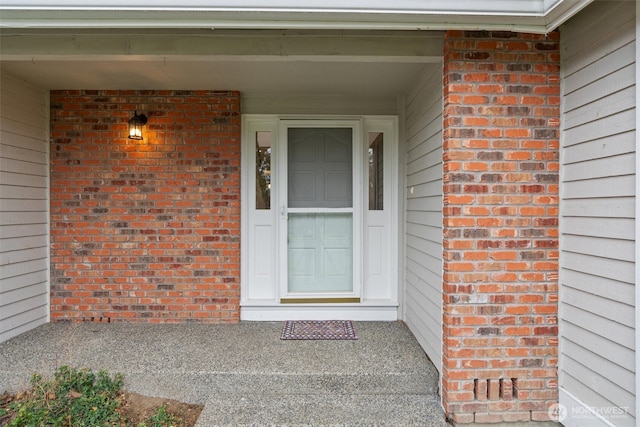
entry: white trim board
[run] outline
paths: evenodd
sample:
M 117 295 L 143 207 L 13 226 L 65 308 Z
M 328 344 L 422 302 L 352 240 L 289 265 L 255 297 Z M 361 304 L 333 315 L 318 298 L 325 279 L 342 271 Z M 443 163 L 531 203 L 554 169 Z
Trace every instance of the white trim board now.
M 330 306 L 324 305 L 295 305 L 291 304 L 286 306 L 279 305 L 275 306 L 241 306 L 241 319 L 244 321 L 276 321 L 299 320 L 343 320 L 366 321 L 398 321 L 398 306 L 358 306 L 357 308 L 352 305 Z

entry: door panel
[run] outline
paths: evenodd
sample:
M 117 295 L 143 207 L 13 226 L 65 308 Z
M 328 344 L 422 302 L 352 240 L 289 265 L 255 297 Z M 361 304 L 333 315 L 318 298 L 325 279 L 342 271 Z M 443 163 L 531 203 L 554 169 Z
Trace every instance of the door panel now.
M 329 213 L 298 213 L 289 215 L 288 240 L 288 280 L 289 292 L 302 293 L 318 293 L 351 291 L 353 286 L 353 270 L 352 213 L 333 214 Z

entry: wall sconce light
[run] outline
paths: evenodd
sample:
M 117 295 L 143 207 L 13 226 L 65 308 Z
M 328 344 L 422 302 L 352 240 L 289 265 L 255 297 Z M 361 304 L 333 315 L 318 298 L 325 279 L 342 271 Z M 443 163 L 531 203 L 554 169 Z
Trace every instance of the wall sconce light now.
M 138 115 L 136 110 L 134 116 L 128 121 L 129 129 L 129 134 L 128 138 L 135 140 L 143 140 L 142 132 L 142 128 L 148 121 L 147 117 L 143 114 Z

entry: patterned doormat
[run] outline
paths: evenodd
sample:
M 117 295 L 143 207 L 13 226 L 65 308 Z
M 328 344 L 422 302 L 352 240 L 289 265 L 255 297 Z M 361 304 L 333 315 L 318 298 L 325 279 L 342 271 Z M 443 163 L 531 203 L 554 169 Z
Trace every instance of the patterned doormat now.
M 281 340 L 356 340 L 357 336 L 355 328 L 352 321 L 334 320 L 328 321 L 286 321 L 283 328 L 281 336 Z

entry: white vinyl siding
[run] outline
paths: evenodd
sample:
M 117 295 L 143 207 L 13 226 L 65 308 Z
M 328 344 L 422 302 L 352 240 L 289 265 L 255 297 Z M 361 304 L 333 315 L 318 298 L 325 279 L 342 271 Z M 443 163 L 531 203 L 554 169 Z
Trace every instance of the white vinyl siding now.
M 49 310 L 48 229 L 49 160 L 48 149 L 48 92 L 26 85 L 16 78 L 2 75 L 0 85 L 0 342 L 8 339 L 48 321 Z
M 442 348 L 442 176 L 442 113 L 443 109 L 442 92 L 442 70 L 440 64 L 427 66 L 420 79 L 407 96 L 405 108 L 405 194 L 405 258 L 404 285 L 405 321 L 437 369 L 441 372 Z
M 562 111 L 560 263 L 560 341 L 559 374 L 560 402 L 567 407 L 567 418 L 561 422 L 565 425 L 597 425 L 597 420 L 621 426 L 635 426 L 635 162 L 635 2 L 606 2 L 595 2 L 561 28 L 562 60 Z M 585 407 L 595 412 L 585 417 Z

